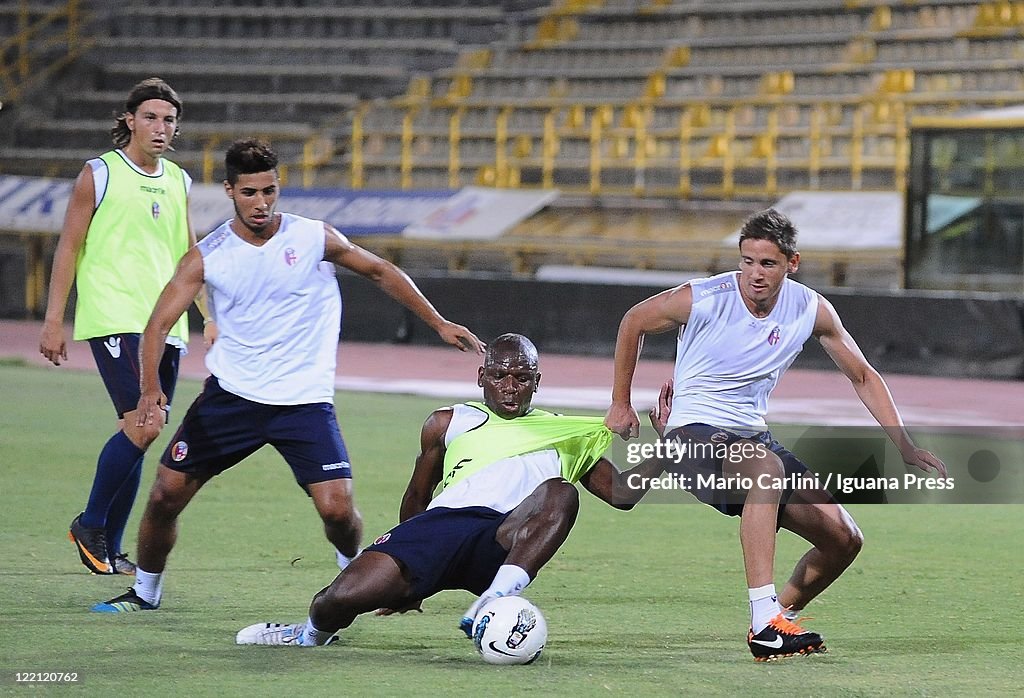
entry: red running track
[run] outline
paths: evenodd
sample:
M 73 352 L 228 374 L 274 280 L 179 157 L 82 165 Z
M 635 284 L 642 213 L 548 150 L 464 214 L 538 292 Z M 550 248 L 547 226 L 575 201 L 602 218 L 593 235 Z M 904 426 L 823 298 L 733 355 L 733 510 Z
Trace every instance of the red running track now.
M 349 342 L 339 345 L 337 380 L 339 389 L 408 393 L 434 396 L 443 401 L 479 397 L 475 382 L 479 358 L 441 345 L 430 347 Z M 1024 426 L 1024 382 L 893 375 L 885 377 L 907 424 L 943 426 Z M 769 419 L 773 422 L 854 425 L 874 423 L 845 378 L 837 371 L 789 370 L 773 394 Z M 538 405 L 604 410 L 608 405 L 613 362 L 608 358 L 545 354 L 541 356 L 542 384 L 536 399 Z M 20 358 L 33 365 L 48 366 L 53 370 L 96 371 L 87 343 L 71 342 L 67 361 L 61 368 L 52 367 L 38 352 L 39 322 L 0 320 L 0 358 Z M 671 377 L 672 362 L 641 360 L 635 380 L 634 403 L 639 411 L 654 403 L 660 383 Z M 191 350 L 182 360 L 181 376 L 201 379 L 208 374 L 202 361 L 205 353 L 201 337 L 192 337 Z

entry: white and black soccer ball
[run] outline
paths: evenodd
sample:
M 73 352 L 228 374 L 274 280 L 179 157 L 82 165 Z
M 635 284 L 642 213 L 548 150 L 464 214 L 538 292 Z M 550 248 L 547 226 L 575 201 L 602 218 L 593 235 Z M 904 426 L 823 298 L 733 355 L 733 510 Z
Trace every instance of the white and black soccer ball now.
M 493 664 L 528 664 L 539 658 L 547 639 L 547 624 L 539 609 L 528 600 L 520 596 L 503 596 L 490 601 L 479 610 L 473 629 L 473 643 L 486 662 Z

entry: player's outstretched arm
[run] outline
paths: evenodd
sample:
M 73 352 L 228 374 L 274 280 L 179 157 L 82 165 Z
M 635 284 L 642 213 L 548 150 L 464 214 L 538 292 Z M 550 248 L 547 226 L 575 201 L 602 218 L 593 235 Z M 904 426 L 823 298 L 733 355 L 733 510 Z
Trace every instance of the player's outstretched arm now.
M 484 343 L 466 327 L 446 320 L 435 308 L 405 272 L 392 263 L 356 245 L 332 227 L 325 223 L 326 239 L 324 259 L 347 268 L 371 280 L 390 296 L 414 313 L 438 334 L 444 342 L 463 351 L 471 350 L 481 355 L 484 350 Z
M 168 332 L 193 302 L 204 281 L 204 268 L 202 256 L 197 247 L 193 247 L 181 259 L 173 276 L 161 293 L 148 321 L 140 343 L 140 390 L 141 394 L 136 419 L 139 427 L 164 419 L 160 413 L 168 401 L 161 390 L 159 378 L 159 366 Z
M 62 360 L 67 360 L 67 346 L 63 324 L 67 301 L 74 278 L 77 259 L 80 251 L 85 242 L 94 212 L 95 200 L 95 189 L 92 168 L 86 164 L 77 177 L 73 186 L 52 265 L 46 312 L 40 338 L 40 353 L 53 364 L 59 366 Z
M 614 354 L 614 372 L 611 404 L 606 414 L 605 425 L 625 440 L 639 435 L 639 419 L 631 403 L 631 393 L 632 383 L 645 335 L 669 331 L 687 323 L 692 305 L 692 291 L 688 283 L 654 295 L 632 307 L 624 316 L 619 326 Z
M 603 457 L 580 481 L 589 492 L 616 508 L 624 510 L 632 509 L 642 498 L 650 488 L 650 481 L 660 476 L 666 467 L 665 463 L 655 458 L 646 460 L 635 467 L 625 471 L 619 471 L 615 465 Z M 662 385 L 657 404 L 649 412 L 650 422 L 660 437 L 663 436 L 670 412 L 673 394 L 673 383 L 669 381 Z
M 834 308 L 828 300 L 819 295 L 818 308 L 813 332 L 825 350 L 842 372 L 851 382 L 859 398 L 899 450 L 904 462 L 927 472 L 933 470 L 944 478 L 947 473 L 945 464 L 931 452 L 917 447 L 908 433 L 884 379 L 869 363 L 853 338 L 845 328 Z

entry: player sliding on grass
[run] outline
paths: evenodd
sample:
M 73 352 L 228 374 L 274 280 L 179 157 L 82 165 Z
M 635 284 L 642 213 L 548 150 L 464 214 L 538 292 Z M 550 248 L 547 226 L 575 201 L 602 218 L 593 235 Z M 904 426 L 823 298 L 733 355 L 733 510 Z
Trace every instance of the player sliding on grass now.
M 833 582 L 852 563 L 862 546 L 862 534 L 845 509 L 825 489 L 771 489 L 773 482 L 791 482 L 808 468 L 772 437 L 765 422 L 769 394 L 809 337 L 815 336 L 855 388 L 858 396 L 898 448 L 905 463 L 946 476 L 945 465 L 931 453 L 913 445 L 884 381 L 868 363 L 829 302 L 809 288 L 787 278 L 799 265 L 795 228 L 787 218 L 771 208 L 747 219 L 740 234 L 741 270 L 692 281 L 653 296 L 630 309 L 621 322 L 616 343 L 613 396 L 604 424 L 624 438 L 638 436 L 639 420 L 631 405 L 631 385 L 644 334 L 679 329 L 674 381 L 675 393 L 665 441 L 677 441 L 712 457 L 682 461 L 683 475 L 694 481 L 707 474 L 751 478 L 755 487 L 732 495 L 706 488 L 693 493 L 725 514 L 741 516 L 740 533 L 751 611 L 748 647 L 757 660 L 826 650 L 821 636 L 796 625 L 796 614 Z M 780 526 L 800 535 L 814 546 L 798 563 L 782 593 L 777 595 L 773 581 L 776 531 Z M 741 457 L 717 457 L 728 451 Z
M 240 644 L 313 646 L 326 644 L 360 614 L 383 608 L 382 614 L 418 610 L 423 600 L 445 589 L 464 589 L 479 595 L 458 625 L 469 636 L 478 609 L 497 596 L 517 594 L 529 584 L 566 539 L 578 513 L 578 492 L 572 483 L 581 482 L 591 493 L 620 509 L 631 509 L 645 491 L 626 485 L 630 475 L 652 478 L 663 472 L 661 464 L 649 460 L 624 473 L 601 456 L 613 437 L 597 417 L 560 416 L 530 406 L 540 381 L 537 350 L 527 337 L 506 333 L 489 344 L 477 382 L 483 390 L 483 403 L 460 404 L 435 410 L 424 423 L 421 434 L 421 450 L 401 505 L 400 523 L 369 546 L 332 583 L 313 598 L 308 621 L 296 624 L 260 623 L 242 629 L 235 640 Z M 671 401 L 671 384 L 665 384 L 650 421 L 661 434 Z
M 141 341 L 141 395 L 137 412 L 139 425 L 161 425 L 167 398 L 161 391 L 157 368 L 166 335 L 206 281 L 220 331 L 206 360 L 211 374 L 164 453 L 140 527 L 135 585 L 127 593 L 93 607 L 94 611 L 115 613 L 157 609 L 167 557 L 175 543 L 178 516 L 206 482 L 269 443 L 282 454 L 321 517 L 327 538 L 338 550 L 343 565 L 358 551 L 362 525 L 352 497 L 352 471 L 333 407 L 336 355 L 341 323 L 341 301 L 334 265 L 340 265 L 368 278 L 434 329 L 445 342 L 462 350 L 484 351 L 482 343 L 467 329 L 444 319 L 400 268 L 355 245 L 324 222 L 275 211 L 279 190 L 276 154 L 258 140 L 238 141 L 227 150 L 225 191 L 234 204 L 235 215 L 188 251 L 157 301 Z

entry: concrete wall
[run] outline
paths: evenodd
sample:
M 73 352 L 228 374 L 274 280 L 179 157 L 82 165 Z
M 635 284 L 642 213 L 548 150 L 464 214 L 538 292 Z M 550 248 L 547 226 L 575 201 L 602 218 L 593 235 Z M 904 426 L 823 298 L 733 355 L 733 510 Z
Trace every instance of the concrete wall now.
M 1024 379 L 1024 299 L 1010 295 L 947 292 L 823 289 L 871 363 L 881 371 L 929 375 Z M 511 330 L 530 336 L 544 352 L 611 356 L 620 319 L 631 306 L 664 288 L 660 286 L 606 284 L 478 277 L 415 276 L 420 287 L 446 317 L 466 325 L 485 340 Z M 340 277 L 344 302 L 343 338 L 353 341 L 406 341 L 428 344 L 438 342 L 436 335 L 365 279 L 345 272 Z M 9 247 L 0 256 L 0 317 L 26 318 L 24 299 L 24 257 Z M 675 347 L 674 332 L 647 338 L 644 356 L 672 359 Z M 795 365 L 806 368 L 824 368 L 833 366 L 816 341 L 809 341 Z
M 999 378 L 1024 378 L 1024 300 L 1010 296 L 937 292 L 884 292 L 826 289 L 822 293 L 832 302 L 844 323 L 874 366 L 884 372 Z M 466 325 L 485 340 L 509 330 L 529 335 L 543 352 L 611 355 L 620 318 L 632 305 L 663 289 L 659 287 L 486 278 L 453 278 L 417 276 L 417 284 L 447 318 Z M 355 341 L 407 341 L 432 344 L 438 341 L 430 330 L 366 280 L 345 273 L 341 275 L 344 303 L 343 338 Z M 675 348 L 674 332 L 648 338 L 643 355 L 671 359 Z M 796 365 L 805 368 L 825 368 L 834 365 L 814 340 L 808 342 Z

